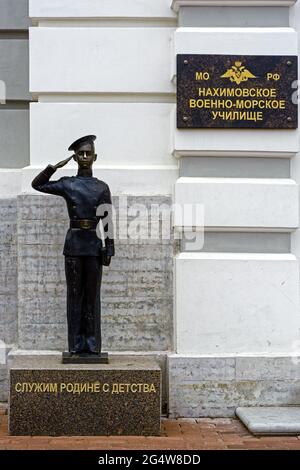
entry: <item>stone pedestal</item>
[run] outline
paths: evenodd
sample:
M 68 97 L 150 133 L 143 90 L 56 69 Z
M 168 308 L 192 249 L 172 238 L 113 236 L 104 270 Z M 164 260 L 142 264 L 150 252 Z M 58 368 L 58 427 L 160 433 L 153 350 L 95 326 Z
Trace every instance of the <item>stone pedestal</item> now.
M 59 356 L 35 357 L 29 356 L 13 360 L 10 370 L 9 432 L 13 435 L 160 435 L 161 396 L 161 370 L 157 363 L 150 359 L 112 357 L 109 364 L 62 364 Z

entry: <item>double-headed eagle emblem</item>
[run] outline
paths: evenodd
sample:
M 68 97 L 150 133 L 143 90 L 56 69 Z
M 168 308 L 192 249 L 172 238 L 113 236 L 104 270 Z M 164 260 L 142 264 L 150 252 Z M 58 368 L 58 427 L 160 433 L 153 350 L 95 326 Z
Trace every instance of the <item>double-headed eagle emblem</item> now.
M 243 82 L 248 81 L 249 78 L 258 78 L 250 72 L 246 67 L 242 65 L 242 62 L 238 61 L 236 61 L 234 65 L 231 68 L 227 70 L 225 74 L 220 77 L 223 78 L 229 78 L 231 82 L 234 82 L 239 85 L 239 84 Z

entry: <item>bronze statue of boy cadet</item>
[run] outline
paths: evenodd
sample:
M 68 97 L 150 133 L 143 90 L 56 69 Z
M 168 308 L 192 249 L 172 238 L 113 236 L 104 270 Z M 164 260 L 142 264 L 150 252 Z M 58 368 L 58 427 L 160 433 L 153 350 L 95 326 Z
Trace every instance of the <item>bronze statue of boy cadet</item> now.
M 109 186 L 92 175 L 92 166 L 97 157 L 94 144 L 96 136 L 90 135 L 78 139 L 69 147 L 69 151 L 73 151 L 74 155 L 54 165 L 48 165 L 32 182 L 32 186 L 36 191 L 61 196 L 66 200 L 70 221 L 70 227 L 66 235 L 63 253 L 65 257 L 65 270 L 67 285 L 67 313 L 69 353 L 63 353 L 63 362 L 75 362 L 76 357 L 81 362 L 89 362 L 83 359 L 90 358 L 92 362 L 107 362 L 107 355 L 101 355 L 101 313 L 100 292 L 102 273 L 102 265 L 109 266 L 114 249 L 111 196 Z M 66 165 L 73 158 L 78 164 L 78 172 L 76 176 L 61 178 L 57 181 L 49 181 L 56 170 Z M 95 230 L 101 218 L 103 222 L 105 246 Z M 100 216 L 96 215 L 98 207 L 104 204 L 105 211 Z

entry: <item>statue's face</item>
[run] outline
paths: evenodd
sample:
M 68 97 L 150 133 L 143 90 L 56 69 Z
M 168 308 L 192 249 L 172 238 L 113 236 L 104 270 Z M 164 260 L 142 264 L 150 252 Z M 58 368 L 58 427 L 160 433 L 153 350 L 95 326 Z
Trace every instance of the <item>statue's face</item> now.
M 75 154 L 75 159 L 81 169 L 88 169 L 92 168 L 92 166 L 97 156 L 95 153 L 94 145 L 88 143 L 79 147 Z

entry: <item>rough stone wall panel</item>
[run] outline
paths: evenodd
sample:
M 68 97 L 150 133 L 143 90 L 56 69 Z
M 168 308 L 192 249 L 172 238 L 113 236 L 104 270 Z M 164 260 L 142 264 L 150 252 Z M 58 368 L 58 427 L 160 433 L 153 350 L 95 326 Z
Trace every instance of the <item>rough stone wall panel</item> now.
M 0 402 L 4 402 L 7 401 L 8 389 L 8 375 L 7 370 L 4 366 L 3 369 L 1 366 L 0 371 Z
M 18 273 L 17 264 L 16 234 L 17 228 L 17 203 L 16 198 L 0 199 L 0 215 L 1 219 L 0 230 L 0 340 L 8 344 L 14 343 L 17 336 L 17 277 Z
M 172 349 L 173 328 L 172 312 L 173 308 L 172 291 L 172 269 L 173 241 L 164 239 L 153 240 L 147 238 L 140 240 L 116 240 L 116 254 L 109 269 L 104 268 L 102 287 L 102 316 L 103 348 L 108 350 L 123 351 L 163 351 Z M 63 250 L 64 237 L 68 226 L 67 210 L 64 200 L 58 197 L 38 195 L 19 195 L 18 200 L 18 237 L 19 279 L 18 284 L 19 300 L 19 347 L 27 349 L 64 349 L 66 345 L 66 293 Z M 144 204 L 148 211 L 152 204 L 170 204 L 170 199 L 166 197 L 128 197 L 128 204 Z M 118 198 L 114 197 L 113 201 L 119 221 Z M 149 221 L 145 219 L 141 222 L 148 228 Z M 127 219 L 129 224 L 135 218 L 132 216 Z
M 4 359 L 4 351 L 8 348 L 13 347 L 17 341 L 17 313 L 18 304 L 17 300 L 18 276 L 17 247 L 17 198 L 4 198 L 0 200 L 0 217 L 1 221 L 0 228 L 0 345 L 1 349 L 0 354 L 1 361 L 0 366 L 0 401 L 5 401 L 7 397 L 8 383 L 6 365 L 2 363 Z
M 241 406 L 287 406 L 300 404 L 300 364 L 299 357 L 222 357 L 192 357 L 170 356 L 168 360 L 169 392 L 169 413 L 171 417 L 217 417 L 234 416 L 236 407 Z

